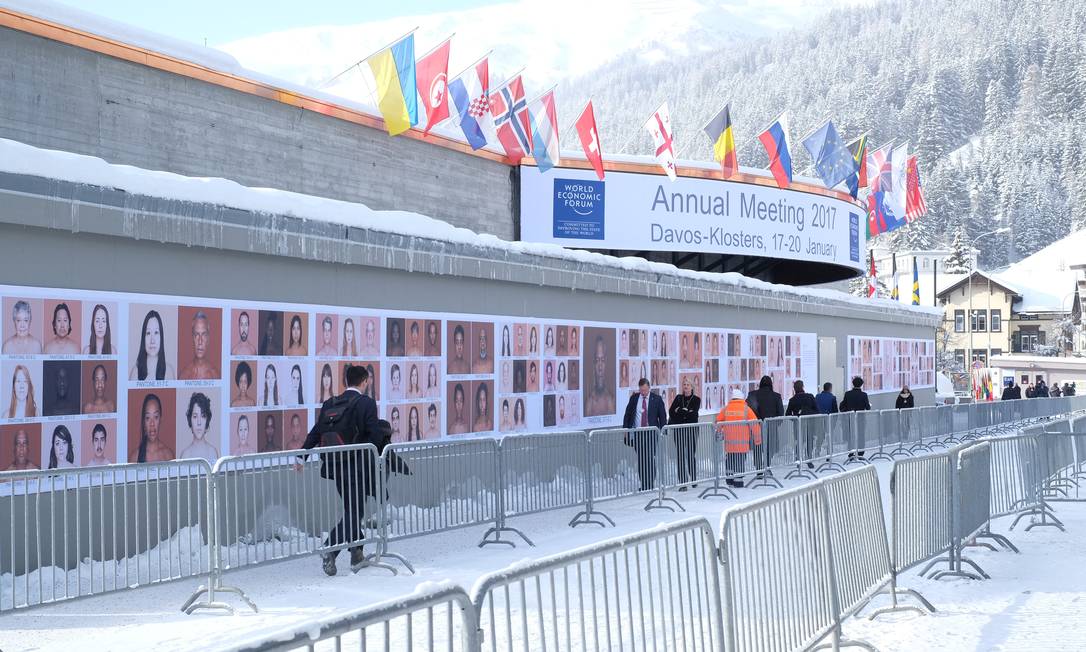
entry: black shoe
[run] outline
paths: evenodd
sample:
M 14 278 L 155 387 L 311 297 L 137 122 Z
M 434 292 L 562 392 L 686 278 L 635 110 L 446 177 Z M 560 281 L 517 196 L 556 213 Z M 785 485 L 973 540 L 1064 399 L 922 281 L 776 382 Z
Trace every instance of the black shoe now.
M 330 552 L 321 554 L 322 562 L 322 568 L 326 575 L 331 576 L 335 576 L 337 573 L 336 558 L 336 552 Z
M 684 492 L 688 491 L 688 487 L 686 486 L 680 486 L 678 489 L 679 492 Z
M 727 486 L 731 487 L 735 487 L 736 485 L 736 481 L 732 479 L 726 479 L 725 481 Z
M 808 462 L 807 465 L 808 469 L 812 469 L 812 471 L 815 467 L 813 463 L 812 462 Z
M 365 556 L 363 548 L 361 546 L 350 549 L 351 558 L 351 562 L 350 566 L 352 573 L 356 573 L 363 567 L 368 565 L 368 562 Z
M 743 488 L 744 486 L 744 481 L 740 480 L 735 480 L 733 486 L 737 488 Z

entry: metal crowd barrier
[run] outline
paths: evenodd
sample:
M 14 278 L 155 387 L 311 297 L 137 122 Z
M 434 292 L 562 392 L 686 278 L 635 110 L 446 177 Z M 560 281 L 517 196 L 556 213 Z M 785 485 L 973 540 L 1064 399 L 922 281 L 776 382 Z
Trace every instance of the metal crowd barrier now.
M 205 543 L 211 469 L 205 460 L 179 460 L 170 462 L 115 465 L 103 467 L 4 472 L 0 477 L 0 522 L 6 526 L 0 537 L 0 574 L 8 588 L 0 588 L 0 612 L 46 604 L 208 574 L 213 566 Z
M 654 427 L 594 430 L 588 434 L 589 466 L 589 484 L 585 510 L 575 518 L 571 525 L 578 524 L 579 519 L 599 515 L 613 525 L 613 520 L 595 509 L 595 503 L 649 492 L 656 492 L 646 505 L 644 510 L 659 509 L 675 510 L 666 501 L 682 509 L 675 499 L 661 496 L 657 479 L 659 454 L 660 430 Z
M 721 472 L 723 453 L 723 442 L 719 440 L 713 423 L 704 422 L 693 424 L 669 425 L 662 430 L 658 448 L 657 469 L 658 483 L 662 499 L 667 488 L 682 491 L 715 481 L 719 481 Z M 711 487 L 702 491 L 701 497 L 705 497 L 714 491 Z
M 497 528 L 505 530 L 507 518 L 557 509 L 576 507 L 585 503 L 590 490 L 589 471 L 588 437 L 583 431 L 576 432 L 506 436 L 499 443 L 499 457 L 501 486 Z M 520 534 L 527 541 L 527 536 Z
M 1038 527 L 1054 527 L 1064 531 L 1064 525 L 1053 513 L 1041 491 L 1043 477 L 1040 447 L 1042 446 L 1041 435 L 1037 433 L 995 437 L 988 440 L 992 448 L 991 477 L 992 490 L 991 499 L 991 518 L 1014 515 L 1015 519 L 1009 529 L 1013 529 L 1025 517 L 1040 517 L 1026 526 L 1026 532 Z
M 952 546 L 953 474 L 951 451 L 945 453 L 896 461 L 891 474 L 892 549 L 894 570 L 899 574 L 916 565 L 948 552 Z M 926 574 L 931 567 L 923 569 L 920 574 Z
M 725 625 L 726 649 L 730 652 L 810 649 L 830 635 L 834 648 L 859 642 L 842 641 L 839 616 L 841 609 L 836 587 L 833 553 L 825 492 L 820 483 L 812 483 L 727 510 L 721 518 L 719 551 L 726 621 Z
M 448 585 L 417 590 L 413 593 L 348 613 L 285 628 L 261 636 L 262 640 L 232 645 L 222 648 L 244 652 L 285 652 L 297 650 L 334 650 L 351 649 L 413 652 L 418 649 L 451 652 L 476 652 L 480 649 L 475 608 L 463 588 Z
M 934 560 L 929 567 L 944 561 L 948 562 L 948 569 L 934 573 L 931 578 L 960 577 L 971 579 L 991 579 L 974 561 L 964 557 L 963 548 L 969 542 L 973 542 L 988 529 L 990 514 L 990 472 L 991 450 L 990 444 L 982 442 L 955 449 L 947 453 L 952 467 L 952 480 L 951 543 L 947 557 Z M 969 565 L 975 572 L 963 571 L 963 565 Z
M 492 573 L 478 580 L 472 592 L 475 610 L 478 615 L 481 649 L 494 651 L 571 650 L 686 650 L 692 652 L 723 649 L 720 596 L 712 528 L 704 518 L 684 520 Z

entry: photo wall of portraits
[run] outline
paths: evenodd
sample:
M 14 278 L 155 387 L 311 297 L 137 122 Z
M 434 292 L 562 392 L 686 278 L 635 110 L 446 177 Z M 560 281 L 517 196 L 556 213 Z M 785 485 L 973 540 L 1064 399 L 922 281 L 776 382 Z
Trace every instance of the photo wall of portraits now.
M 911 389 L 935 387 L 935 342 L 931 340 L 849 336 L 849 378 L 860 376 L 864 382 L 863 389 L 869 393 L 898 392 L 907 384 Z
M 200 458 L 213 462 L 223 456 L 299 449 L 325 400 L 344 392 L 347 366 L 360 364 L 370 373 L 365 392 L 377 402 L 379 415 L 391 423 L 395 442 L 606 427 L 619 425 L 626 403 L 642 377 L 670 404 L 687 381 L 702 399 L 703 414 L 719 411 L 732 389 L 748 392 L 767 374 L 784 397 L 791 395 L 790 380 L 801 377 L 813 387 L 816 380 L 816 335 L 546 319 L 383 310 L 0 286 L 0 470 L 59 468 L 129 462 L 157 463 L 179 458 Z

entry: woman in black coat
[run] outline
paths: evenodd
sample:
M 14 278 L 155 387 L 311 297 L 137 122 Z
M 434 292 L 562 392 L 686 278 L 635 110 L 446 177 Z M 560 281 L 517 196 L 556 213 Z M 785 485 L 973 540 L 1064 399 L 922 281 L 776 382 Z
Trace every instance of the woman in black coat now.
M 907 385 L 905 385 L 896 399 L 895 408 L 897 409 L 914 408 L 914 397 Z
M 686 483 L 697 479 L 696 462 L 696 455 L 698 428 L 693 424 L 697 424 L 701 402 L 699 397 L 693 393 L 693 387 L 689 378 L 684 378 L 682 382 L 682 392 L 674 398 L 669 410 L 669 425 L 685 425 L 685 427 L 674 429 L 679 485 L 679 491 L 687 491 Z

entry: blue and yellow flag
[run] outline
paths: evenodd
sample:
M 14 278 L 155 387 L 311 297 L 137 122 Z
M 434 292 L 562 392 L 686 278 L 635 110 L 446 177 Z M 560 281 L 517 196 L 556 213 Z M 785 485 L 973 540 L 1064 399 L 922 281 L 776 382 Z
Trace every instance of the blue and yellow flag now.
M 388 132 L 392 136 L 402 133 L 418 122 L 418 110 L 416 98 L 416 78 L 413 34 L 409 34 L 398 42 L 372 56 L 368 61 L 377 85 L 378 106 L 385 121 Z
M 913 281 L 912 290 L 911 305 L 918 306 L 920 305 L 920 296 L 917 263 L 916 256 L 913 259 Z
M 899 298 L 898 282 L 896 260 L 896 253 L 892 253 L 892 273 L 893 287 L 891 293 L 891 300 L 897 301 Z

